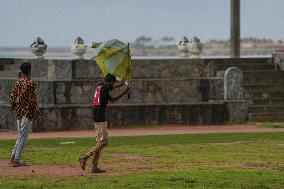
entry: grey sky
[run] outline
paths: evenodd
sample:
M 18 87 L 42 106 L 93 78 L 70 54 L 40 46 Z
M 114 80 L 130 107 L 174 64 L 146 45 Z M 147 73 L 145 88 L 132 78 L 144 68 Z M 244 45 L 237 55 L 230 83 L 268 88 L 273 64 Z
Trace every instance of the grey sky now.
M 136 37 L 142 35 L 151 36 L 156 39 L 166 36 L 172 36 L 178 39 L 185 35 L 189 36 L 197 35 L 203 42 L 213 38 L 218 39 L 229 39 L 230 4 L 230 0 L 0 0 L 0 46 L 17 46 L 26 47 L 30 45 L 36 36 L 42 37 L 50 47 L 55 46 L 69 46 L 77 36 L 81 36 L 88 44 L 92 41 L 100 41 L 112 38 L 117 38 L 126 41 L 134 41 Z M 261 37 L 276 39 L 284 39 L 284 0 L 241 0 L 241 37 Z

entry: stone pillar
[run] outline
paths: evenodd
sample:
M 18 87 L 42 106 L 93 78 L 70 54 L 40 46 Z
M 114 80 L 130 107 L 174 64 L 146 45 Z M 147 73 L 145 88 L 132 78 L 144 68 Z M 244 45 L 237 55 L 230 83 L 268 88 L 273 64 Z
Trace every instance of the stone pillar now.
M 243 86 L 243 74 L 241 70 L 239 68 L 235 67 L 230 67 L 225 71 L 224 78 L 224 100 L 242 100 L 243 98 L 243 91 L 244 93 Z
M 245 123 L 248 119 L 248 101 L 244 100 L 228 100 L 230 101 L 225 101 L 226 108 L 227 112 L 227 122 L 230 123 Z
M 232 58 L 239 57 L 240 57 L 240 0 L 231 0 L 231 13 L 230 32 L 230 54 Z
M 243 86 L 243 74 L 241 70 L 239 68 L 235 67 L 230 67 L 225 71 L 224 78 L 224 98 L 226 106 L 227 112 L 227 119 L 229 123 L 242 123 L 247 121 L 248 115 L 248 102 L 245 100 L 243 100 L 243 95 L 244 91 Z

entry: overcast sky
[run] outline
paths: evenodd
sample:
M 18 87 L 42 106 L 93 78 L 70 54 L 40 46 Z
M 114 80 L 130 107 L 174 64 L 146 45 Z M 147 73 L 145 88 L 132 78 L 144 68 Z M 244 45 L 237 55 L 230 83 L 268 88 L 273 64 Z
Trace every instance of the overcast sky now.
M 117 38 L 129 42 L 134 41 L 136 37 L 143 35 L 150 36 L 156 39 L 166 36 L 173 36 L 178 40 L 184 35 L 191 37 L 195 35 L 199 37 L 202 41 L 206 41 L 210 39 L 228 39 L 230 26 L 230 0 L 0 0 L 0 46 L 27 47 L 31 44 L 35 37 L 39 36 L 43 38 L 49 47 L 56 46 L 69 46 L 77 36 L 81 36 L 88 45 L 92 41 L 102 41 L 111 38 Z M 241 37 L 254 37 L 278 39 L 284 39 L 284 0 L 241 0 Z

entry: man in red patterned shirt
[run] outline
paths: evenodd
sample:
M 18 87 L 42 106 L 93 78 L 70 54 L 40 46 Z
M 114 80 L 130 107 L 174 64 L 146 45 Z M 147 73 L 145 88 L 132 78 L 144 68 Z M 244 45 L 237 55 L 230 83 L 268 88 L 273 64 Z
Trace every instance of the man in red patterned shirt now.
M 31 80 L 31 64 L 28 62 L 23 62 L 20 67 L 21 71 L 21 78 L 13 85 L 12 93 L 10 98 L 10 102 L 12 106 L 12 109 L 16 111 L 17 122 L 18 130 L 19 134 L 15 145 L 13 149 L 11 158 L 10 163 L 13 167 L 15 167 L 26 165 L 19 161 L 20 157 L 25 145 L 28 135 L 28 130 L 32 123 L 33 114 L 35 110 L 38 110 L 36 92 L 36 83 Z

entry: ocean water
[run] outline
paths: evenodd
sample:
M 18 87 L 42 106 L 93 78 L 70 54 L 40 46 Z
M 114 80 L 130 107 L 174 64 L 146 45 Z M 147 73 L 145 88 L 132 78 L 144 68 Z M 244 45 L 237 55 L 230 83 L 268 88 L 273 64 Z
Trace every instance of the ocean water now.
M 35 57 L 30 50 L 31 49 L 23 48 L 0 48 L 0 58 L 35 58 Z M 50 49 L 43 55 L 47 59 L 74 59 L 75 57 L 72 53 L 68 48 L 53 48 L 55 49 Z M 171 58 L 183 58 L 177 55 L 171 56 L 169 56 L 166 51 L 163 55 L 159 54 L 155 55 L 156 54 L 146 55 L 139 55 L 141 54 L 136 52 L 136 54 L 132 54 L 132 58 L 138 59 L 141 58 Z M 222 54 L 222 51 L 218 54 L 210 55 L 210 53 L 203 53 L 206 55 L 202 55 L 201 58 L 227 58 L 230 56 Z M 272 53 L 258 53 L 260 54 L 247 55 L 243 55 L 240 57 L 268 57 L 272 57 Z M 89 50 L 84 54 L 84 58 L 87 59 L 91 59 L 93 52 Z

